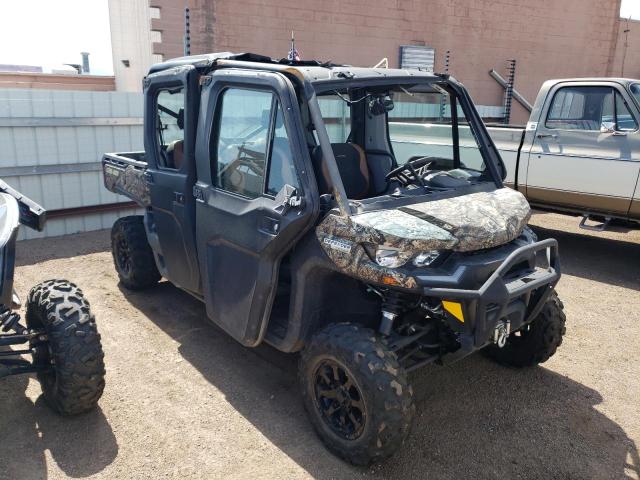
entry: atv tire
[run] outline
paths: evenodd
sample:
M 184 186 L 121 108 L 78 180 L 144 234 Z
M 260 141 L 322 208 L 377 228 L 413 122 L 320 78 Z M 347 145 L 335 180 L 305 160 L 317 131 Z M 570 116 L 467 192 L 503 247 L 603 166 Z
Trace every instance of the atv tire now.
M 547 299 L 545 304 L 539 314 L 529 325 L 529 329 L 512 332 L 503 348 L 492 345 L 484 349 L 484 353 L 490 358 L 503 365 L 515 367 L 527 367 L 536 365 L 544 362 L 554 355 L 557 349 L 561 345 L 566 329 L 565 325 L 566 317 L 563 310 L 564 306 L 554 290 Z
M 304 405 L 313 426 L 326 447 L 336 455 L 355 465 L 367 465 L 390 456 L 401 446 L 409 432 L 415 408 L 412 402 L 413 393 L 404 370 L 399 364 L 396 355 L 387 348 L 383 341 L 373 330 L 352 324 L 331 324 L 314 336 L 302 352 L 299 367 L 299 377 Z
M 33 342 L 35 364 L 41 366 L 50 368 L 37 374 L 45 400 L 54 410 L 64 415 L 73 415 L 83 413 L 95 407 L 104 390 L 104 356 L 94 317 L 81 289 L 74 284 L 63 280 L 49 280 L 32 288 L 28 296 L 26 308 L 26 322 L 30 329 L 45 331 L 47 339 L 44 343 L 38 340 Z
M 121 282 L 128 290 L 141 290 L 153 286 L 160 280 L 161 276 L 157 268 L 152 250 L 148 242 L 142 216 L 128 216 L 118 219 L 114 224 L 111 231 L 111 241 L 112 253 L 115 267 Z

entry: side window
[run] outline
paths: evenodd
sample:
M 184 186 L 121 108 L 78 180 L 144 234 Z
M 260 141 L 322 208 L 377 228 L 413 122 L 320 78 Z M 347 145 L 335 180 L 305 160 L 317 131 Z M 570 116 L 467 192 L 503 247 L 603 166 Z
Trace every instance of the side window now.
M 298 183 L 293 164 L 291 150 L 280 105 L 272 92 L 237 88 L 229 88 L 223 92 L 219 107 L 217 144 L 215 145 L 216 165 L 214 176 L 216 186 L 224 190 L 240 194 L 250 198 L 256 198 L 265 193 L 265 182 L 267 194 L 276 195 L 285 183 L 297 187 Z
M 182 87 L 171 89 L 163 89 L 158 92 L 156 106 L 156 131 L 159 148 L 159 153 L 160 157 L 158 160 L 160 166 L 165 168 L 178 169 L 181 167 L 183 159 L 184 133 L 184 108 L 185 104 L 184 95 L 184 91 Z
M 284 118 L 281 106 L 277 102 L 277 109 L 275 118 L 274 133 L 272 143 L 267 192 L 269 194 L 275 196 L 282 188 L 286 184 L 299 188 L 299 184 L 294 164 L 289 140 L 284 123 Z
M 623 98 L 619 92 L 610 87 L 565 87 L 558 90 L 555 94 L 547 116 L 545 127 L 551 129 L 600 131 L 602 126 L 623 131 L 633 131 L 638 128 L 635 120 L 625 103 Z
M 638 125 L 622 96 L 619 92 L 616 92 L 616 103 L 615 107 L 616 115 L 616 130 L 621 131 L 633 131 L 638 130 Z

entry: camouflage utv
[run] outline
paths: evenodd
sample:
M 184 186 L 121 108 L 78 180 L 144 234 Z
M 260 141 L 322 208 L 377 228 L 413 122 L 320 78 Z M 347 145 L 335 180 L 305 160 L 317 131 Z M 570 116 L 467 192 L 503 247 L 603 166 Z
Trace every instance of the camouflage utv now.
M 359 68 L 314 62 L 278 61 L 256 55 L 223 53 L 180 58 L 153 66 L 145 80 L 145 152 L 106 154 L 103 160 L 106 188 L 128 196 L 145 208 L 145 215 L 120 218 L 112 229 L 113 258 L 122 284 L 131 290 L 151 287 L 163 277 L 205 302 L 208 318 L 248 348 L 266 342 L 283 352 L 301 352 L 299 374 L 303 400 L 313 426 L 329 449 L 352 463 L 365 464 L 385 458 L 398 449 L 409 432 L 414 409 L 407 373 L 428 364 L 448 364 L 482 349 L 492 358 L 507 365 L 527 366 L 546 361 L 563 341 L 565 318 L 554 288 L 560 275 L 556 240 L 539 241 L 527 225 L 531 210 L 521 193 L 503 187 L 504 165 L 465 88 L 452 77 L 419 71 Z

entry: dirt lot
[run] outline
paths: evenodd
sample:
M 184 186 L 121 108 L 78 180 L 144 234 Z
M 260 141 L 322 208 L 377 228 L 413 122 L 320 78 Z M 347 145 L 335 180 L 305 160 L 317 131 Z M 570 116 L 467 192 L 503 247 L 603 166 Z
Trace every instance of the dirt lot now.
M 555 236 L 560 241 L 564 275 L 558 289 L 568 316 L 567 335 L 559 353 L 542 367 L 520 371 L 498 367 L 477 354 L 451 367 L 430 367 L 412 375 L 418 416 L 406 447 L 387 463 L 367 469 L 350 467 L 327 452 L 313 433 L 299 401 L 295 376 L 295 357 L 283 355 L 270 348 L 245 349 L 206 321 L 203 305 L 166 282 L 146 293 L 132 293 L 119 288 L 108 248 L 108 231 L 20 243 L 16 285 L 23 299 L 31 286 L 47 278 L 64 276 L 82 286 L 96 313 L 106 355 L 108 386 L 97 410 L 78 418 L 63 419 L 54 415 L 44 406 L 36 380 L 26 377 L 7 378 L 0 383 L 0 478 L 19 479 L 86 477 L 115 479 L 144 478 L 417 478 L 448 479 L 479 478 L 600 479 L 639 478 L 640 408 L 640 230 L 599 234 L 578 233 L 576 218 L 540 212 L 531 220 L 541 237 Z

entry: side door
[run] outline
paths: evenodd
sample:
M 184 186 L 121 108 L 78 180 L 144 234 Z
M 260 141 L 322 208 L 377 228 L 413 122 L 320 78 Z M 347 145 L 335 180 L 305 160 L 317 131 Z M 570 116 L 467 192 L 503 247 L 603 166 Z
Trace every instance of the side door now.
M 256 346 L 263 337 L 267 326 L 277 283 L 280 260 L 313 224 L 318 212 L 317 191 L 312 174 L 297 101 L 293 87 L 286 77 L 277 73 L 219 70 L 207 78 L 202 94 L 200 122 L 197 143 L 197 182 L 195 186 L 198 252 L 208 317 L 246 346 Z
M 587 86 L 562 82 L 550 91 L 538 125 L 530 152 L 527 175 L 527 196 L 531 201 L 579 208 L 590 211 L 627 215 L 640 167 L 640 134 L 638 130 L 638 119 L 633 115 L 628 94 L 617 83 L 604 83 Z
M 148 237 L 156 258 L 156 263 L 162 275 L 181 288 L 197 293 L 201 291 L 195 239 L 195 200 L 192 193 L 196 172 L 194 157 L 195 135 L 199 106 L 199 90 L 197 70 L 189 64 L 149 75 L 145 80 L 145 149 L 148 166 L 146 179 L 150 187 L 151 207 L 146 216 L 146 225 Z

